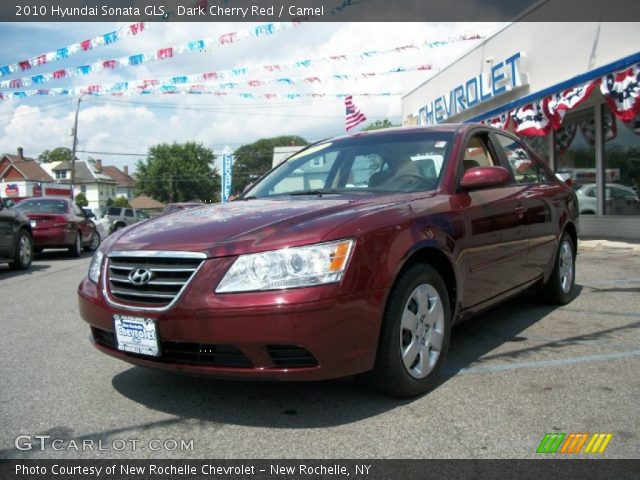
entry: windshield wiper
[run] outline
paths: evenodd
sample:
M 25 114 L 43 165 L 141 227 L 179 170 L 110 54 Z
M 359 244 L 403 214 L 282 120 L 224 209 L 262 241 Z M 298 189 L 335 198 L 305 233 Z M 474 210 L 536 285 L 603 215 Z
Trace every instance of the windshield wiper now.
M 343 191 L 328 189 L 317 189 L 315 190 L 296 191 L 292 192 L 284 193 L 284 195 L 295 196 L 309 196 L 314 195 L 321 196 L 327 194 L 335 195 L 339 194 L 344 193 Z

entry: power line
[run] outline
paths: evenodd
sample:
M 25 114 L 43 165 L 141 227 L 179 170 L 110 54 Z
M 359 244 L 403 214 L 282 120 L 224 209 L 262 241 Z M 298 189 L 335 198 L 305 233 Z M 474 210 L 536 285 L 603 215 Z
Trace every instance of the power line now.
M 111 152 L 99 152 L 93 151 L 77 150 L 77 152 L 82 153 L 98 155 L 109 155 L 130 156 L 146 156 L 149 154 L 145 153 L 133 153 Z

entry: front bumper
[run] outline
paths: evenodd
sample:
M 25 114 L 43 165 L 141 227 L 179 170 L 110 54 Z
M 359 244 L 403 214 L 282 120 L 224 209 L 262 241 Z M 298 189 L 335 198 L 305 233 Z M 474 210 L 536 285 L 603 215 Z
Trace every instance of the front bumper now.
M 138 312 L 109 305 L 96 285 L 85 278 L 79 288 L 79 305 L 81 317 L 91 325 L 93 345 L 103 352 L 136 365 L 200 375 L 245 379 L 273 379 L 293 381 L 320 380 L 347 376 L 371 370 L 374 364 L 386 290 L 378 290 L 345 297 L 336 296 L 339 287 L 335 285 L 310 287 L 309 301 L 303 301 L 302 288 L 293 293 L 297 303 L 292 303 L 284 298 L 289 292 L 272 292 L 272 305 L 247 306 L 251 293 L 236 294 L 240 308 L 232 308 L 227 299 L 225 308 L 214 308 L 212 299 L 194 298 L 193 291 L 187 292 L 168 312 Z M 115 347 L 113 313 L 156 318 L 162 355 L 157 358 L 131 354 L 119 350 Z

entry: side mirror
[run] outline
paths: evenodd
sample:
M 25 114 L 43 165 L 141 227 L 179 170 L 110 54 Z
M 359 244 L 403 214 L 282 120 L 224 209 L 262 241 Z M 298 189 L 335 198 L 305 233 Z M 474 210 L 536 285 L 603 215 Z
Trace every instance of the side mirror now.
M 461 187 L 468 190 L 494 187 L 508 184 L 511 180 L 511 176 L 509 172 L 506 168 L 499 166 L 491 166 L 487 167 L 475 167 L 471 168 L 465 172 L 460 183 Z

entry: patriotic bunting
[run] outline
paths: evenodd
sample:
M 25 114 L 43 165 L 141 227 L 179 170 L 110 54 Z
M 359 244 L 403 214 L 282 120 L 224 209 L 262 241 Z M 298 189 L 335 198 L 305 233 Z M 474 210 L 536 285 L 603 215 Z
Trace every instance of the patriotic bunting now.
M 25 88 L 35 84 L 39 85 L 57 79 L 91 74 L 114 69 L 140 65 L 147 62 L 168 59 L 190 52 L 201 52 L 209 49 L 216 44 L 216 39 L 207 39 L 193 40 L 177 46 L 167 47 L 152 51 L 70 68 L 59 72 L 57 77 L 52 73 L 20 78 L 20 79 L 0 81 L 0 88 Z M 277 72 L 288 69 L 309 69 L 323 64 L 361 60 L 386 55 L 402 53 L 411 50 L 429 49 L 450 44 L 455 42 L 481 39 L 480 35 L 465 35 L 435 42 L 426 42 L 416 45 L 404 45 L 378 51 L 369 51 L 348 55 L 335 55 L 313 59 L 304 59 L 285 64 L 272 64 L 250 67 L 239 67 L 227 70 L 209 72 L 210 79 L 227 79 L 240 77 L 253 72 Z M 282 27 L 273 26 L 265 30 L 274 33 L 282 29 L 289 28 L 288 25 L 295 27 L 298 23 L 292 23 Z M 247 38 L 247 34 L 239 32 L 233 32 L 232 37 L 236 41 L 243 38 Z M 431 64 L 424 64 L 410 71 L 421 70 L 427 71 L 432 69 Z M 230 33 L 219 37 L 218 42 L 223 45 L 221 38 L 229 38 Z M 19 86 L 13 86 L 13 82 L 19 81 Z M 397 67 L 400 72 L 402 67 Z
M 101 46 L 110 45 L 117 42 L 125 37 L 136 35 L 145 30 L 146 24 L 142 22 L 138 22 L 127 26 L 122 27 L 116 31 L 107 33 L 81 42 L 75 43 L 48 53 L 38 55 L 26 60 L 20 61 L 10 65 L 0 66 L 0 77 L 8 76 L 16 72 L 26 71 L 36 67 L 51 63 L 60 60 L 65 59 L 74 54 L 92 49 Z
M 547 108 L 548 98 L 541 101 L 533 102 L 517 109 L 512 114 L 512 118 L 515 124 L 516 132 L 522 135 L 533 136 L 546 135 L 551 131 L 552 125 L 550 115 Z
M 602 80 L 601 87 L 601 91 L 610 107 L 617 117 L 624 122 L 632 121 L 640 112 L 640 64 L 636 65 L 621 72 L 606 75 Z
M 506 112 L 500 115 L 500 116 L 488 119 L 483 122 L 484 123 L 491 126 L 505 130 L 508 130 L 509 124 L 511 117 L 511 112 Z
M 564 128 L 562 124 L 566 112 L 574 108 L 586 100 L 596 88 L 599 87 L 612 112 L 623 122 L 629 122 L 640 115 L 640 63 L 622 71 L 616 72 L 566 90 L 493 118 L 486 119 L 483 123 L 503 129 L 508 129 L 508 118 L 513 119 L 515 131 L 521 135 L 534 136 L 540 136 L 547 135 L 552 129 L 559 131 L 556 135 L 556 147 L 559 152 L 567 149 L 575 136 L 576 126 Z M 617 137 L 617 129 L 615 120 L 610 113 L 606 112 L 603 118 L 605 130 L 605 142 Z M 581 123 L 579 128 L 589 143 L 595 144 L 595 128 L 592 120 L 591 124 Z
M 553 123 L 553 128 L 557 130 L 560 126 L 567 110 L 574 108 L 588 98 L 592 92 L 600 83 L 600 78 L 585 84 L 570 88 L 551 96 L 548 102 L 548 110 Z

